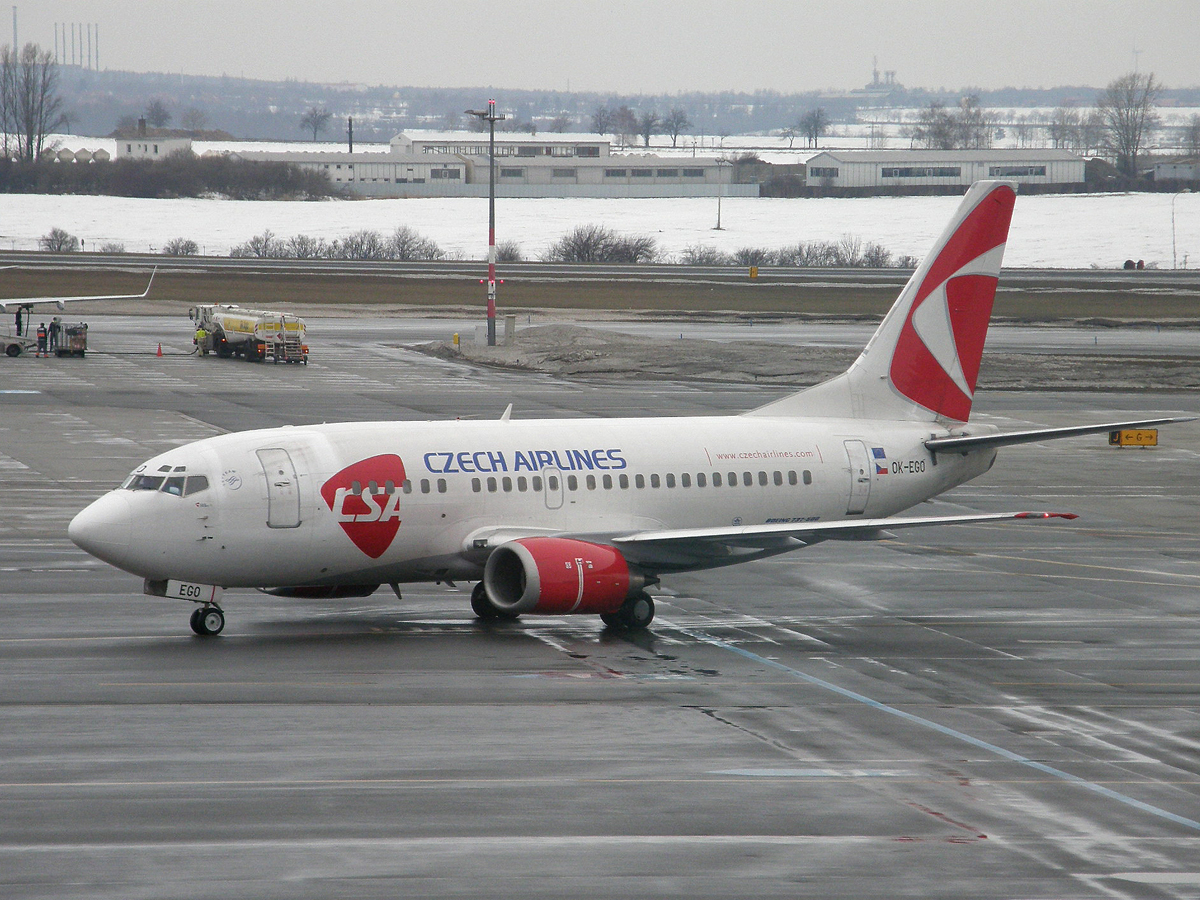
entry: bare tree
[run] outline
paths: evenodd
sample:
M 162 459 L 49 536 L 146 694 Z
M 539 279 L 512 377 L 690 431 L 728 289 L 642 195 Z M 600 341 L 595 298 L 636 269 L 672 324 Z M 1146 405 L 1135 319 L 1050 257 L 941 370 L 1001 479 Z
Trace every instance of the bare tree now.
M 39 245 L 43 251 L 59 253 L 68 252 L 79 252 L 81 243 L 77 237 L 58 227 L 54 227 L 46 234 L 39 238 Z
M 639 124 L 637 116 L 629 106 L 623 105 L 613 112 L 610 124 L 609 131 L 626 143 L 632 143 L 632 139 L 639 134 Z
M 979 104 L 978 94 L 971 94 L 960 98 L 958 111 L 954 117 L 955 143 L 957 148 L 966 149 L 985 149 L 991 147 L 992 139 L 992 126 Z
M 195 107 L 190 107 L 183 112 L 180 122 L 183 128 L 188 131 L 195 132 L 203 131 L 208 126 L 208 115 L 201 110 Z
M 7 47 L 0 48 L 0 90 L 3 96 L 0 106 L 5 133 L 4 143 L 6 154 L 12 150 L 7 132 L 13 132 L 16 142 L 15 153 L 18 158 L 32 163 L 44 150 L 46 135 L 63 126 L 65 120 L 61 99 L 57 93 L 58 71 L 51 52 L 40 49 L 37 45 L 29 43 L 18 53 Z
M 671 137 L 671 146 L 676 148 L 678 137 L 693 125 L 685 112 L 682 108 L 676 107 L 671 109 L 663 119 L 661 124 L 663 132 Z
M 661 121 L 657 113 L 652 110 L 644 113 L 638 117 L 637 124 L 637 132 L 643 139 L 646 147 L 650 146 L 651 137 L 660 130 Z
M 797 128 L 793 126 L 782 128 L 779 132 L 780 136 L 788 141 L 788 148 L 789 150 L 793 149 L 794 141 L 798 134 L 799 133 Z
M 1126 175 L 1137 176 L 1137 159 L 1148 133 L 1158 124 L 1158 117 L 1154 110 L 1156 100 L 1162 89 L 1161 83 L 1155 80 L 1153 73 L 1142 74 L 1133 71 L 1111 82 L 1098 99 L 1097 107 L 1105 126 L 1105 147 L 1115 158 L 1117 168 Z
M 797 125 L 799 132 L 805 136 L 808 146 L 814 148 L 818 147 L 819 139 L 827 132 L 829 125 L 829 119 L 824 108 L 816 108 L 804 114 L 798 121 Z
M 162 100 L 157 97 L 148 103 L 143 115 L 149 125 L 158 128 L 164 128 L 172 121 L 172 115 Z
M 612 127 L 612 112 L 606 107 L 601 107 L 597 108 L 592 115 L 591 124 L 593 133 L 600 134 L 605 134 L 609 133 Z
M 1190 117 L 1184 129 L 1184 134 L 1183 147 L 1190 156 L 1196 156 L 1200 155 L 1200 115 L 1195 114 Z
M 571 118 L 564 114 L 559 114 L 553 118 L 546 130 L 553 133 L 566 133 L 569 129 L 571 125 Z
M 1060 107 L 1052 111 L 1047 127 L 1052 147 L 1058 149 L 1074 148 L 1079 146 L 1079 132 L 1081 119 L 1079 110 Z
M 319 133 L 325 130 L 332 115 L 326 108 L 311 107 L 300 120 L 300 128 L 313 131 L 313 142 L 317 141 Z

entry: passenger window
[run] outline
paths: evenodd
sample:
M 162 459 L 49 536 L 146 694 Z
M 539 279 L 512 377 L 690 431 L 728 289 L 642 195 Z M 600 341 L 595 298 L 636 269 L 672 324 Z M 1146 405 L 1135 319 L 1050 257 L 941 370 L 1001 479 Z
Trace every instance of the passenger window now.
M 497 479 L 494 477 L 487 477 L 487 488 L 489 492 L 495 492 L 497 489 Z
M 184 493 L 184 497 L 206 490 L 209 486 L 207 477 L 202 475 L 196 475 L 187 477 Z
M 641 489 L 645 488 L 645 479 L 643 474 L 637 474 L 634 481 L 636 488 Z
M 760 486 L 766 486 L 768 483 L 768 474 L 764 471 L 760 471 L 758 474 L 758 482 Z
M 501 485 L 504 492 L 511 492 L 513 487 L 513 482 L 511 476 L 503 476 L 501 480 Z
M 594 475 L 588 474 L 585 479 L 586 486 L 589 491 L 595 490 L 597 486 L 596 479 Z
M 430 481 L 427 479 L 421 479 L 420 485 L 421 491 L 424 495 L 430 493 Z
M 518 476 L 517 481 L 517 487 L 518 491 L 522 492 L 526 492 L 528 488 L 528 479 L 524 476 Z
M 183 476 L 172 476 L 167 479 L 161 491 L 177 496 L 183 496 L 185 479 Z
M 788 474 L 788 481 L 789 485 L 793 486 L 797 485 L 798 481 L 797 474 L 794 470 L 790 470 Z
M 714 487 L 722 487 L 722 476 L 720 472 L 715 472 L 712 476 L 712 483 Z
M 611 475 L 605 474 L 602 478 L 603 488 L 610 491 L 613 487 L 613 480 Z
M 629 489 L 629 479 L 627 474 L 621 474 L 618 479 L 619 487 L 622 489 Z
M 543 488 L 541 476 L 532 476 L 531 480 L 532 488 L 535 492 L 540 492 Z
M 743 474 L 743 486 L 753 486 L 753 477 L 751 472 L 745 471 Z
M 696 478 L 696 485 L 698 488 L 702 488 L 706 487 L 706 475 L 703 473 L 697 473 Z
M 448 488 L 447 480 L 440 478 L 437 481 L 437 487 L 438 493 L 446 493 Z
M 687 488 L 691 486 L 691 477 L 689 473 L 682 473 L 680 477 L 680 483 L 682 487 Z
M 812 473 L 808 470 L 803 470 L 803 483 L 806 485 L 812 485 Z
M 578 478 L 574 475 L 569 475 L 567 478 L 567 486 L 570 491 L 576 491 L 578 488 Z
M 783 477 L 782 472 L 777 470 L 773 474 L 773 481 L 776 486 L 781 486 L 783 483 Z
M 355 481 L 351 483 L 350 493 L 356 496 L 361 496 L 362 492 L 362 487 L 360 482 Z
M 731 487 L 738 485 L 738 478 L 736 472 L 729 472 L 727 484 Z
M 413 490 L 413 486 L 411 480 L 406 479 L 403 483 L 402 488 L 404 494 L 411 494 Z
M 560 488 L 560 481 L 558 476 L 551 475 L 547 477 L 547 486 L 550 491 L 558 491 Z
M 471 480 L 472 491 L 477 493 L 481 491 L 482 487 L 482 483 L 480 479 L 476 477 Z
M 674 473 L 668 473 L 665 477 L 666 488 L 674 488 L 676 485 L 676 481 Z
M 390 480 L 385 482 L 384 491 L 386 495 L 393 495 L 395 492 L 395 482 Z
M 650 483 L 651 487 L 656 489 L 661 486 L 660 476 L 656 473 L 650 475 Z

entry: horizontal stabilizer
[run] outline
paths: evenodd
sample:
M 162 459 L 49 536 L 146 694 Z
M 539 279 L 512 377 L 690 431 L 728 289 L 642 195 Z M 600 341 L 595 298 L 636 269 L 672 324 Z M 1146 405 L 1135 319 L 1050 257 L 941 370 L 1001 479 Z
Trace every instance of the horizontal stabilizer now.
M 959 452 L 1029 443 L 1052 439 L 1065 438 L 1130 429 L 1155 427 L 1159 425 L 1192 421 L 1195 417 L 1166 417 L 1160 418 L 1090 425 L 1035 429 L 998 434 L 951 436 L 943 438 L 935 438 L 925 441 L 926 448 L 934 452 Z

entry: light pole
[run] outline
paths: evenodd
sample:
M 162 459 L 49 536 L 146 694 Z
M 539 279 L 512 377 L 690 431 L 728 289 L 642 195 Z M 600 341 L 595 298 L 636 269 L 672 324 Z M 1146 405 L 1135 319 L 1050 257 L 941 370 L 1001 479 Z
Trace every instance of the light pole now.
M 1172 250 L 1173 269 L 1177 269 L 1176 236 L 1175 203 L 1180 194 L 1185 193 L 1190 193 L 1191 189 L 1185 189 L 1173 195 L 1171 205 Z
M 721 206 L 723 191 L 724 179 L 723 181 L 722 171 L 725 166 L 732 166 L 731 162 L 723 158 L 718 158 L 716 162 L 718 169 L 717 222 L 714 230 L 723 230 L 721 222 Z
M 495 161 L 494 144 L 495 122 L 507 118 L 503 115 L 497 116 L 495 112 L 495 100 L 488 100 L 488 110 L 467 110 L 465 114 L 472 115 L 489 124 L 489 240 L 487 296 L 487 346 L 496 346 L 496 275 L 495 271 L 496 257 L 495 232 Z

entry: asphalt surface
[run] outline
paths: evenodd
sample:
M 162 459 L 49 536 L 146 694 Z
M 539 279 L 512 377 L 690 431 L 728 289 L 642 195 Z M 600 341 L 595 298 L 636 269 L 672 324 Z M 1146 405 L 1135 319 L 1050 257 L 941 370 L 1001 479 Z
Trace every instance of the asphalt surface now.
M 659 615 L 649 632 L 633 638 L 605 631 L 596 617 L 531 618 L 499 627 L 474 623 L 466 587 L 424 586 L 342 602 L 285 600 L 247 591 L 226 594 L 227 632 L 209 641 L 190 635 L 186 604 L 141 596 L 139 580 L 89 558 L 65 539 L 69 518 L 152 453 L 223 430 L 342 419 L 498 416 L 511 400 L 517 417 L 724 412 L 752 407 L 779 393 L 751 387 L 618 379 L 572 382 L 433 361 L 395 343 L 385 321 L 322 334 L 308 368 L 188 357 L 186 320 L 94 319 L 87 360 L 0 359 L 0 897 L 545 897 L 1194 897 L 1200 894 L 1200 422 L 1163 429 L 1158 449 L 1113 449 L 1100 437 L 1008 448 L 988 475 L 915 512 L 1057 508 L 1081 514 L 1077 522 L 931 529 L 872 544 L 830 544 L 728 570 L 671 577 L 658 593 Z M 1087 423 L 1146 413 L 1200 414 L 1200 395 L 1037 392 L 979 396 L 977 413 L 1003 425 Z

